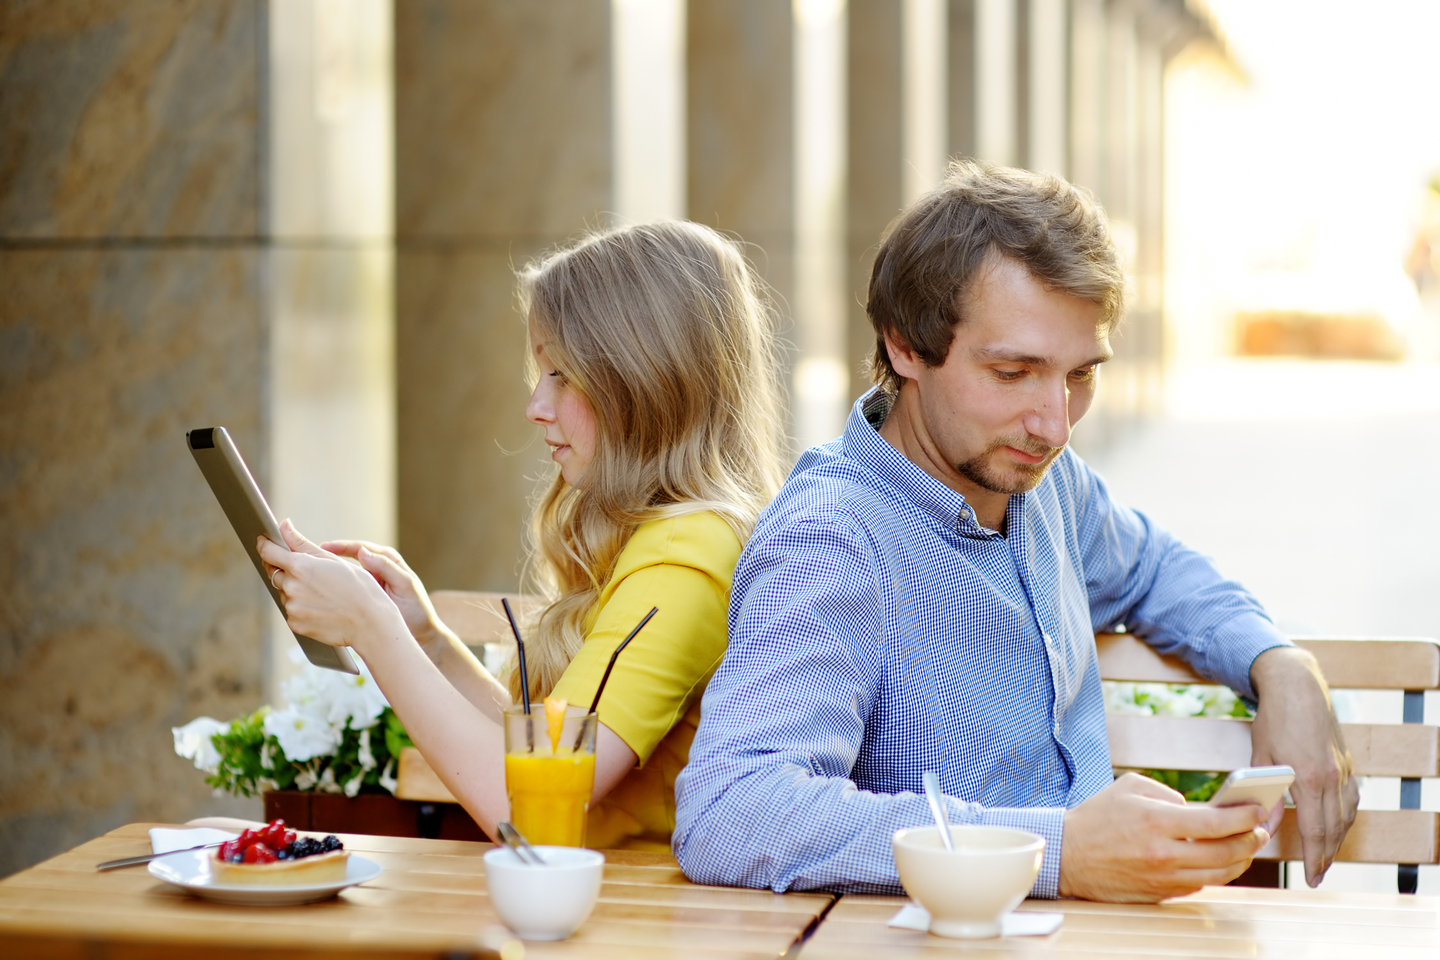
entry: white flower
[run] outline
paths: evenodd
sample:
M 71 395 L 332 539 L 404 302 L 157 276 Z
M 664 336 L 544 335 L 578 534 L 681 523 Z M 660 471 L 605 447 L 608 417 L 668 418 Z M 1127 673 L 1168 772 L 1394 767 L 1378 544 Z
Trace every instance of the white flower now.
M 357 795 L 361 786 L 365 771 L 361 770 L 355 774 L 353 778 L 344 785 L 343 791 L 346 796 L 352 798 Z
M 396 762 L 395 758 L 391 757 L 387 763 L 379 778 L 379 784 L 393 795 L 398 787 L 398 781 L 394 775 L 394 770 Z
M 361 730 L 374 725 L 388 703 L 366 666 L 362 662 L 360 675 L 350 675 L 308 666 L 286 680 L 282 687 L 282 691 L 291 709 L 324 719 L 328 723 L 343 729 L 347 725 L 352 729 Z
M 364 772 L 375 768 L 377 764 L 371 748 L 370 727 L 361 731 L 359 740 L 358 759 Z
M 306 768 L 302 768 L 297 774 L 295 781 L 295 788 L 300 791 L 307 791 L 314 787 L 318 779 L 312 769 Z
M 360 675 L 351 675 L 330 671 L 330 706 L 328 718 L 331 722 L 343 726 L 348 722 L 351 729 L 363 730 L 375 725 L 388 702 L 367 669 L 362 668 Z
M 262 722 L 266 733 L 275 736 L 287 759 L 297 762 L 307 761 L 315 757 L 333 753 L 341 741 L 341 729 L 331 724 L 324 719 L 293 708 L 269 713 Z
M 327 766 L 323 771 L 319 779 L 316 783 L 316 789 L 323 792 L 332 793 L 338 793 L 342 792 L 341 786 L 337 784 L 334 778 L 334 772 L 332 767 Z
M 209 717 L 200 717 L 181 727 L 172 728 L 175 752 L 183 758 L 192 760 L 196 768 L 210 774 L 217 773 L 222 759 L 212 741 L 214 735 L 228 730 L 230 725 Z

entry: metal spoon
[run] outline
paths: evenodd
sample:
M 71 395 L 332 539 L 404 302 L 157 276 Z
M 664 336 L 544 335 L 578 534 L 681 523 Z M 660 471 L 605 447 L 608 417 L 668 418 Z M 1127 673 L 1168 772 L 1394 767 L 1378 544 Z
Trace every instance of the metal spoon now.
M 500 821 L 497 825 L 497 832 L 503 845 L 512 851 L 522 863 L 533 866 L 544 866 L 545 862 L 538 852 L 531 846 L 523 835 L 509 821 Z
M 939 829 L 941 840 L 946 850 L 953 852 L 954 848 L 944 806 L 941 800 L 941 794 L 936 773 L 932 771 L 925 771 L 922 776 L 925 793 L 936 824 Z

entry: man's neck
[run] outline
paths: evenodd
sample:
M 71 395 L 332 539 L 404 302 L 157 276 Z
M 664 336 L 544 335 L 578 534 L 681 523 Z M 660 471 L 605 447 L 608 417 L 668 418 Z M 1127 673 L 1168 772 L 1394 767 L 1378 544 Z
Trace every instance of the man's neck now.
M 923 428 L 923 421 L 912 408 L 914 398 L 911 392 L 903 390 L 895 399 L 885 420 L 878 430 L 879 435 L 923 471 L 963 496 L 976 515 L 976 522 L 986 528 L 1003 533 L 1009 496 L 983 488 L 958 472 L 953 464 L 947 463 Z

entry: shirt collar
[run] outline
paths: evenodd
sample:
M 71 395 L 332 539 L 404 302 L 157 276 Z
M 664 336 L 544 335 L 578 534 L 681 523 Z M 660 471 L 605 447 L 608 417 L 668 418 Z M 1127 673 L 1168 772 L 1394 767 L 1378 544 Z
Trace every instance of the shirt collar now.
M 884 479 L 923 512 L 933 517 L 946 528 L 968 536 L 989 538 L 998 535 L 978 524 L 974 510 L 967 503 L 964 496 L 932 477 L 882 437 L 878 431 L 892 408 L 893 398 L 877 386 L 860 397 L 852 407 L 843 436 L 843 452 Z

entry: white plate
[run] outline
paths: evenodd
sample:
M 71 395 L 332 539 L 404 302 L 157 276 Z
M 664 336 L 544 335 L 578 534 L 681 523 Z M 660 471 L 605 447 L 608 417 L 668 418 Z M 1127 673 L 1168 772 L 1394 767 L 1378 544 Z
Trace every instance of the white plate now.
M 379 876 L 383 869 L 373 861 L 351 854 L 347 861 L 346 875 L 343 880 L 285 886 L 251 886 L 216 883 L 210 871 L 211 850 L 175 852 L 150 862 L 148 868 L 151 875 L 160 880 L 206 899 L 229 904 L 278 906 L 310 903 L 331 898 L 347 887 L 367 882 Z

